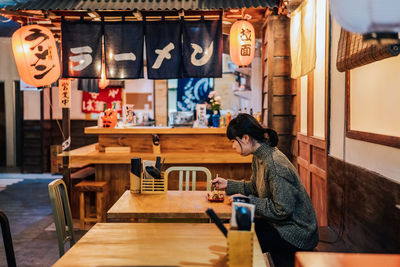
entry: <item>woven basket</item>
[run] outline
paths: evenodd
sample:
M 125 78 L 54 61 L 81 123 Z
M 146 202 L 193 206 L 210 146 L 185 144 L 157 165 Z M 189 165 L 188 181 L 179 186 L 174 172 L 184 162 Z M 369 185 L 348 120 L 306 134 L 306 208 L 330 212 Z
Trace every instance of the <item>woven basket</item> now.
M 338 46 L 337 63 L 337 67 L 338 71 L 342 72 L 377 61 L 390 57 L 399 55 L 400 51 L 400 46 L 393 44 L 389 45 L 385 44 L 373 44 L 364 42 L 361 34 L 359 34 L 348 32 L 341 28 L 341 32 Z

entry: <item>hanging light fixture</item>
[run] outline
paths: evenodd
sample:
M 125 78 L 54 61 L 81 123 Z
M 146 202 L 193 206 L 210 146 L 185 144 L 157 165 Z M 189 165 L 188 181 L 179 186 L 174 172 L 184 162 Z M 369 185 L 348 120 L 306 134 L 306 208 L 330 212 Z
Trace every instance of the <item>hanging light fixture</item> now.
M 99 81 L 99 87 L 100 89 L 104 89 L 109 85 L 110 81 L 106 78 L 105 69 L 105 64 L 104 60 L 102 60 L 101 69 L 101 79 Z
M 99 81 L 99 87 L 100 89 L 104 89 L 108 86 L 110 82 L 106 77 L 105 63 L 104 48 L 104 35 L 102 38 L 102 54 L 101 71 L 101 77 Z
M 363 34 L 364 40 L 388 43 L 399 43 L 400 21 L 400 0 L 339 0 L 330 0 L 330 9 L 332 14 L 339 24 L 346 30 L 352 32 Z
M 12 48 L 15 60 L 20 78 L 27 84 L 37 87 L 41 87 L 49 85 L 58 80 L 60 76 L 60 64 L 55 40 L 51 31 L 43 26 L 35 25 L 28 25 L 22 27 L 13 33 L 11 40 L 12 42 Z
M 254 58 L 255 52 L 255 31 L 253 25 L 249 22 L 245 20 L 237 20 L 232 26 L 230 32 L 230 55 L 232 60 L 236 65 L 240 67 L 242 66 L 246 66 L 250 64 Z

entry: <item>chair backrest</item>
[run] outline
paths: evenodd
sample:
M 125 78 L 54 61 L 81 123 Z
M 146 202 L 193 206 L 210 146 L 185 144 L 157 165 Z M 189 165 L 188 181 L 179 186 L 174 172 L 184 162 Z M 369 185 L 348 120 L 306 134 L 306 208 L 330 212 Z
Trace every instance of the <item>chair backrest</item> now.
M 12 240 L 9 223 L 8 219 L 4 212 L 0 210 L 0 223 L 2 231 L 3 240 L 6 254 L 7 263 L 9 267 L 15 267 L 16 265 L 15 255 L 14 252 Z
M 70 241 L 70 248 L 75 244 L 75 240 L 73 230 L 73 226 L 72 219 L 69 202 L 66 186 L 62 179 L 58 179 L 51 182 L 48 186 L 49 193 L 53 214 L 57 234 L 59 250 L 60 258 L 64 253 L 64 244 L 68 241 Z
M 211 187 L 210 182 L 211 184 L 211 172 L 206 167 L 188 166 L 175 166 L 168 168 L 165 172 L 166 176 L 168 179 L 168 174 L 173 171 L 179 171 L 179 190 L 182 191 L 183 186 L 183 182 L 184 172 L 185 174 L 185 191 L 189 191 L 190 172 L 191 174 L 192 172 L 192 191 L 196 190 L 196 172 L 200 171 L 205 173 L 207 178 L 206 185 L 207 190 L 209 191 Z

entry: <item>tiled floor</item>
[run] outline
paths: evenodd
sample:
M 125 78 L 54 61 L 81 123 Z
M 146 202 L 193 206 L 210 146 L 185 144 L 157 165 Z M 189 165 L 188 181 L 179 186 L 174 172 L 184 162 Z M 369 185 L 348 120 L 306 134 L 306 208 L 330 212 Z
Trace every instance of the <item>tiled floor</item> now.
M 59 258 L 57 240 L 47 188 L 48 183 L 59 177 L 46 174 L 26 174 L 0 173 L 0 209 L 3 210 L 9 219 L 17 266 L 51 266 Z M 7 266 L 5 258 L 4 248 L 2 239 L 0 234 L 0 266 Z M 75 230 L 75 236 L 77 240 L 86 232 Z

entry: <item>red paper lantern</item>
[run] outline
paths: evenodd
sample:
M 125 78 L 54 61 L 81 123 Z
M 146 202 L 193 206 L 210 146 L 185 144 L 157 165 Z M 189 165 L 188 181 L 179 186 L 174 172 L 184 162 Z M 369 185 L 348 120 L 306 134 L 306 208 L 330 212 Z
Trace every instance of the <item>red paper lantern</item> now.
M 250 64 L 254 58 L 255 52 L 255 32 L 254 28 L 250 22 L 243 20 L 239 20 L 234 23 L 231 28 L 230 33 L 230 52 L 231 60 L 238 66 L 246 66 Z
M 12 37 L 12 47 L 17 68 L 21 79 L 28 84 L 36 87 L 40 87 L 52 84 L 60 78 L 60 64 L 55 40 L 50 30 L 42 26 L 36 25 L 29 25 L 22 27 L 15 32 Z

